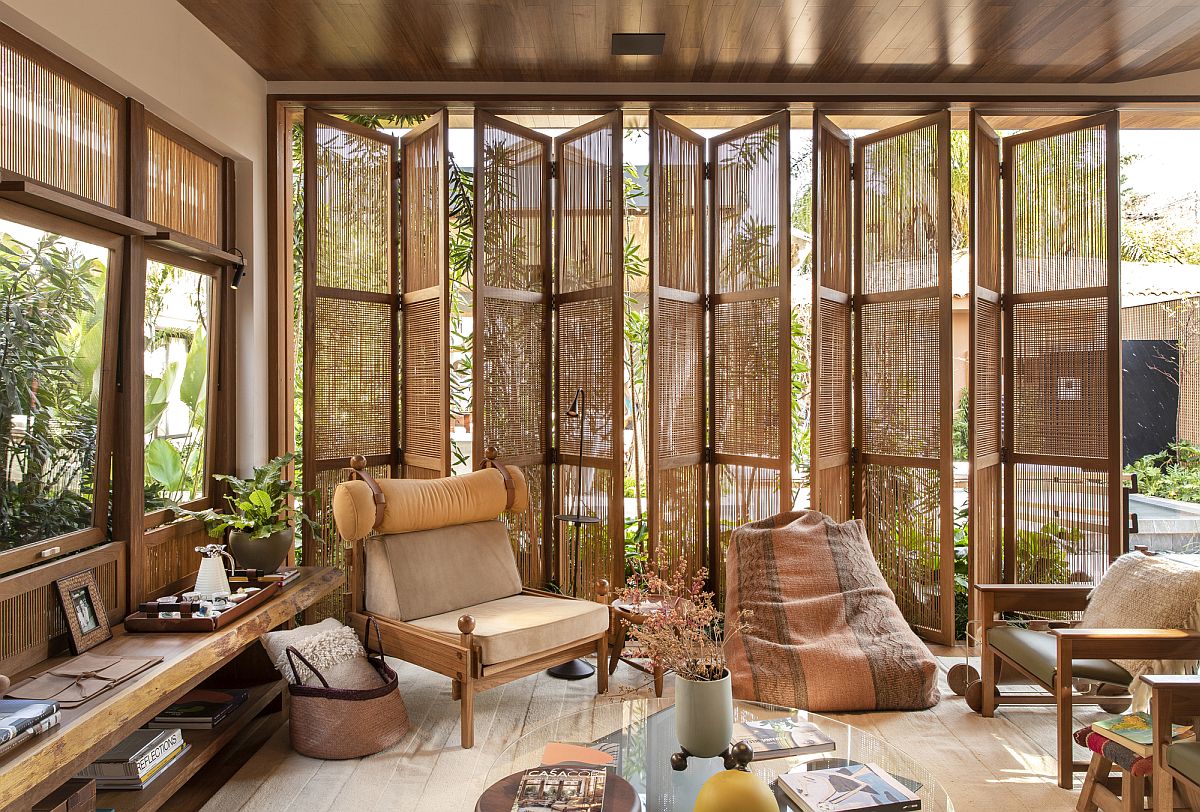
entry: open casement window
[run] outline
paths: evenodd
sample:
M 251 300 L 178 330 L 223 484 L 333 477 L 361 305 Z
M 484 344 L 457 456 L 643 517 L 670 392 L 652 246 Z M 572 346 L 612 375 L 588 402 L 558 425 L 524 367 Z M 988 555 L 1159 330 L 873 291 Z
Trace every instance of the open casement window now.
M 1122 459 L 1118 171 L 1119 113 L 1109 112 L 1003 139 L 1004 286 L 1003 303 L 1004 580 L 1019 583 L 1065 583 L 1083 576 L 1096 581 L 1123 548 Z
M 550 227 L 552 142 L 549 137 L 478 110 L 475 119 L 475 233 L 474 352 L 475 390 L 473 401 L 473 467 L 479 468 L 486 448 L 494 448 L 500 461 L 521 467 L 530 489 L 530 514 L 505 517 L 525 586 L 544 587 L 554 575 L 545 541 L 550 525 L 550 443 L 552 291 Z
M 950 113 L 943 111 L 855 140 L 855 396 L 855 435 L 859 451 L 855 491 L 857 516 L 862 518 L 881 570 L 909 624 L 929 639 L 950 644 L 954 639 L 952 391 L 952 310 L 950 210 Z
M 706 386 L 707 376 L 706 311 L 708 284 L 705 262 L 706 192 L 705 168 L 707 144 L 705 139 L 654 110 L 650 123 L 650 245 L 649 314 L 651 343 L 649 361 L 649 555 L 672 571 L 683 561 L 692 572 L 708 565 L 704 552 L 707 545 Z
M 397 475 L 397 344 L 396 195 L 394 172 L 397 144 L 393 137 L 310 110 L 305 110 L 304 313 L 304 436 L 303 487 L 308 492 L 307 511 L 317 527 L 304 533 L 303 562 L 308 565 L 345 567 L 342 545 L 334 529 L 330 499 L 350 455 L 365 455 L 370 473 L 384 477 Z M 341 615 L 343 598 L 337 594 L 314 609 L 313 616 Z
M 568 594 L 591 595 L 596 581 L 602 577 L 617 585 L 624 581 L 623 470 L 623 314 L 624 310 L 622 112 L 615 111 L 557 137 L 554 142 L 556 189 L 555 214 L 557 249 L 555 305 L 556 337 L 556 498 L 559 514 L 582 514 L 599 520 L 579 527 L 578 563 L 575 554 L 575 526 L 556 521 L 558 582 Z M 578 418 L 565 414 L 580 391 Z
M 811 427 L 811 506 L 841 522 L 851 518 L 852 504 L 852 281 L 851 139 L 819 112 L 814 115 L 813 208 L 813 273 Z
M 443 109 L 403 136 L 400 141 L 401 282 L 402 298 L 401 372 L 402 475 L 408 478 L 434 478 L 450 476 L 452 462 L 450 448 L 449 252 L 448 179 L 448 114 Z
M 712 138 L 709 143 L 711 232 L 709 299 L 710 523 L 709 567 L 714 588 L 723 596 L 725 554 L 733 529 L 747 522 L 762 519 L 791 507 L 791 388 L 790 213 L 789 206 L 790 118 L 785 110 Z
M 1002 326 L 1001 293 L 1002 282 L 1001 205 L 1001 139 L 976 111 L 970 112 L 969 167 L 971 187 L 969 241 L 971 277 L 969 327 L 969 432 L 968 443 L 969 477 L 968 522 L 969 544 L 969 589 L 976 583 L 996 583 L 1002 580 L 1003 471 L 1001 449 Z M 972 607 L 971 618 L 979 619 L 978 608 Z

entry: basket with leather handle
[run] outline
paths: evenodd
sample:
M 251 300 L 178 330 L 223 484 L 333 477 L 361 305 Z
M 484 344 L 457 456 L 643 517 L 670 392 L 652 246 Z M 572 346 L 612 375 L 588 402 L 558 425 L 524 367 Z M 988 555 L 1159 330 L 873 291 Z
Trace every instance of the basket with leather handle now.
M 405 705 L 399 692 L 397 674 L 384 660 L 382 644 L 377 625 L 371 618 L 365 631 L 368 660 L 381 677 L 382 683 L 379 687 L 357 690 L 330 687 L 324 676 L 293 647 L 286 648 L 286 655 L 295 677 L 295 684 L 289 684 L 291 743 L 296 752 L 313 758 L 335 760 L 363 757 L 379 752 L 398 743 L 408 730 L 409 722 Z M 316 676 L 321 685 L 303 685 L 295 660 L 298 660 Z M 373 627 L 379 652 L 371 652 L 369 639 Z

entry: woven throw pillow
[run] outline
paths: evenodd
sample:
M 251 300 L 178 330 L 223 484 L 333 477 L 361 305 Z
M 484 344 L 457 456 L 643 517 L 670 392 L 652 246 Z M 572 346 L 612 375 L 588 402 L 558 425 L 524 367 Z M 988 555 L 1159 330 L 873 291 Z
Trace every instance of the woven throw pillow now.
M 365 650 L 354 631 L 331 617 L 319 623 L 294 629 L 267 633 L 262 639 L 271 661 L 290 683 L 296 684 L 295 674 L 287 659 L 286 648 L 293 647 L 324 676 L 330 687 L 348 689 L 366 689 L 382 685 L 382 678 L 367 659 Z M 299 684 L 308 686 L 321 685 L 320 679 L 297 658 L 296 665 L 301 679 Z
M 1081 628 L 1200 629 L 1200 558 L 1159 555 L 1149 556 L 1137 551 L 1121 556 L 1111 565 L 1093 591 L 1080 623 Z M 1192 670 L 1195 664 L 1144 660 L 1120 660 L 1115 661 L 1133 676 L 1135 693 L 1143 674 L 1183 673 Z

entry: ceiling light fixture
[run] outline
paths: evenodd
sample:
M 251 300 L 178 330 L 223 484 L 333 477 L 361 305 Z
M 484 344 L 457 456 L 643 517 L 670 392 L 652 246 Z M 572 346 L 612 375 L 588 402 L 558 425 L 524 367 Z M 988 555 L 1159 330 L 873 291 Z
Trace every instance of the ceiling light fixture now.
M 611 54 L 616 55 L 635 55 L 658 56 L 663 54 L 666 33 L 613 33 L 612 37 Z

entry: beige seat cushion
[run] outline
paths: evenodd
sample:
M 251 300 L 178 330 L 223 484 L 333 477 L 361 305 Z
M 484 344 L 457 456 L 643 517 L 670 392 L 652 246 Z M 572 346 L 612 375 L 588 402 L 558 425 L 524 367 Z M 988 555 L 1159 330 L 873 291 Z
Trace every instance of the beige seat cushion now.
M 370 538 L 365 542 L 366 566 L 366 610 L 381 616 L 405 621 L 444 613 L 518 594 L 523 590 L 520 575 L 506 528 L 498 521 L 488 521 Z
M 484 666 L 491 665 L 531 655 L 538 654 L 607 632 L 609 622 L 609 611 L 606 605 L 584 600 L 573 600 L 522 594 L 487 602 L 411 621 L 413 625 L 428 631 L 452 636 L 456 641 L 459 637 L 458 620 L 464 614 L 470 614 L 476 621 L 474 636 L 480 647 Z

